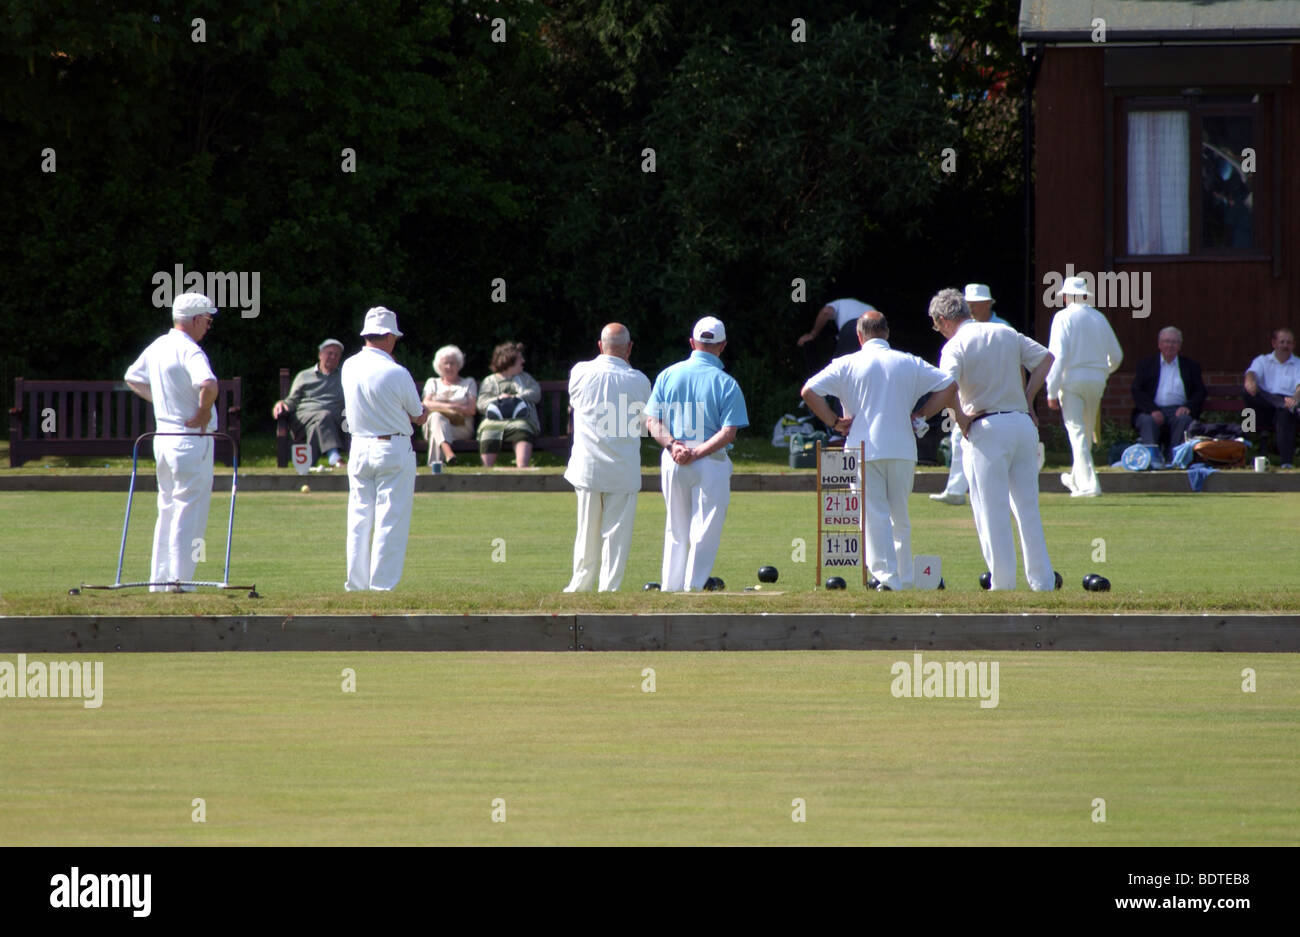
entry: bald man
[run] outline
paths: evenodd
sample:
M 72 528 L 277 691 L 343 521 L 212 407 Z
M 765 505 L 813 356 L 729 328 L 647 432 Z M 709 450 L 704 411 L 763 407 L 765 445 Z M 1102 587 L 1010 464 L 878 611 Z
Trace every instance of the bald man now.
M 575 540 L 572 579 L 563 591 L 617 591 L 624 575 L 632 537 L 638 491 L 641 486 L 641 440 L 644 430 L 644 409 L 652 388 L 648 377 L 628 364 L 632 345 L 629 330 L 615 321 L 602 328 L 596 358 L 576 364 L 572 369 L 568 388 L 574 423 L 574 445 L 564 477 L 574 486 L 577 497 L 577 534 Z
M 837 358 L 805 384 L 800 395 L 819 419 L 839 432 L 846 432 L 845 449 L 863 446 L 863 537 L 866 563 L 879 591 L 898 591 L 914 588 L 908 498 L 912 491 L 917 454 L 916 439 L 911 420 L 916 401 L 926 394 L 933 394 L 919 415 L 927 418 L 945 407 L 958 405 L 954 380 L 918 357 L 892 349 L 888 343 L 889 327 L 883 312 L 870 309 L 856 321 L 859 352 Z M 824 399 L 825 394 L 837 397 L 844 411 L 838 418 Z

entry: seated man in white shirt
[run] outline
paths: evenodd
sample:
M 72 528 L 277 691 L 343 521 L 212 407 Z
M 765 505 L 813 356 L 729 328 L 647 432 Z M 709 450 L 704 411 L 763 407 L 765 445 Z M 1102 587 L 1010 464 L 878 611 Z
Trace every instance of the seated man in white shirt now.
M 1284 469 L 1291 469 L 1294 456 L 1297 419 L 1297 402 L 1300 397 L 1300 360 L 1293 355 L 1295 343 L 1294 333 L 1289 328 L 1279 328 L 1272 331 L 1273 354 L 1256 356 L 1244 377 L 1244 405 L 1255 410 L 1259 429 L 1271 426 L 1275 432 L 1275 444 Z

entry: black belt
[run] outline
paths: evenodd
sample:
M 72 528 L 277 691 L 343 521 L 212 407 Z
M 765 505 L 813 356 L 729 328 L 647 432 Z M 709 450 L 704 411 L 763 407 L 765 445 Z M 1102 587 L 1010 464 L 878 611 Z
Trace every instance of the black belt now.
M 369 438 L 383 440 L 390 440 L 401 434 L 390 434 L 388 435 L 384 435 L 365 437 L 360 438 Z
M 999 415 L 1019 413 L 1024 411 L 994 411 L 990 412 L 986 411 L 975 415 L 971 419 L 972 422 L 994 415 Z

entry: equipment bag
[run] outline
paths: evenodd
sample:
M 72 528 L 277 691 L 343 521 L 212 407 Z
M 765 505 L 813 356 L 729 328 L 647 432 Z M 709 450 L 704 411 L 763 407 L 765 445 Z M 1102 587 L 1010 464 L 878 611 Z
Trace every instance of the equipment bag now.
M 1247 452 L 1246 442 L 1239 439 L 1213 439 L 1196 442 L 1194 448 L 1195 459 L 1204 463 L 1219 468 L 1241 467 L 1245 464 Z

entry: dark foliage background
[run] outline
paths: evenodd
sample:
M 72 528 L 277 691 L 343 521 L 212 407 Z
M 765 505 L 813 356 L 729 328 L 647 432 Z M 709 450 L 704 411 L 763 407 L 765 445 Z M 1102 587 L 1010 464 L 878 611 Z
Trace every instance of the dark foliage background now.
M 539 378 L 562 378 L 576 359 L 591 356 L 601 323 L 619 318 L 634 330 L 634 363 L 650 374 L 684 354 L 690 324 L 704 313 L 721 315 L 733 337 L 724 358 L 746 392 L 757 433 L 792 406 L 811 361 L 794 344 L 824 302 L 851 294 L 889 313 L 896 345 L 933 358 L 938 346 L 923 309 L 935 289 L 976 279 L 992 283 L 1002 315 L 1019 322 L 1022 267 L 1020 98 L 1024 80 L 1013 0 L 956 0 L 919 4 L 818 2 L 805 16 L 807 42 L 793 42 L 790 4 L 740 0 L 709 3 L 576 0 L 572 2 L 231 0 L 112 5 L 94 0 L 11 0 L 0 6 L 0 147 L 9 183 L 0 189 L 0 271 L 7 290 L 0 320 L 0 374 L 9 397 L 14 376 L 115 378 L 170 319 L 150 303 L 156 271 L 258 271 L 261 315 L 224 314 L 206 345 L 219 376 L 244 376 L 249 428 L 268 419 L 279 366 L 307 367 L 321 338 L 333 334 L 352 347 L 365 308 L 382 303 L 397 310 L 407 336 L 397 354 L 422 381 L 435 347 L 452 341 L 467 351 L 467 373 L 485 375 L 492 345 L 511 338 L 528 344 L 528 370 Z M 490 301 L 495 277 L 506 280 L 508 303 Z M 41 151 L 55 149 L 57 173 L 41 172 Z M 356 150 L 356 173 L 341 172 L 344 147 Z M 206 42 L 192 42 L 193 17 L 205 19 Z M 956 151 L 956 172 L 941 171 L 943 148 Z M 496 17 L 505 19 L 506 42 L 491 41 Z M 656 173 L 642 172 L 644 149 L 655 151 Z M 794 279 L 806 282 L 806 302 L 792 302 Z

